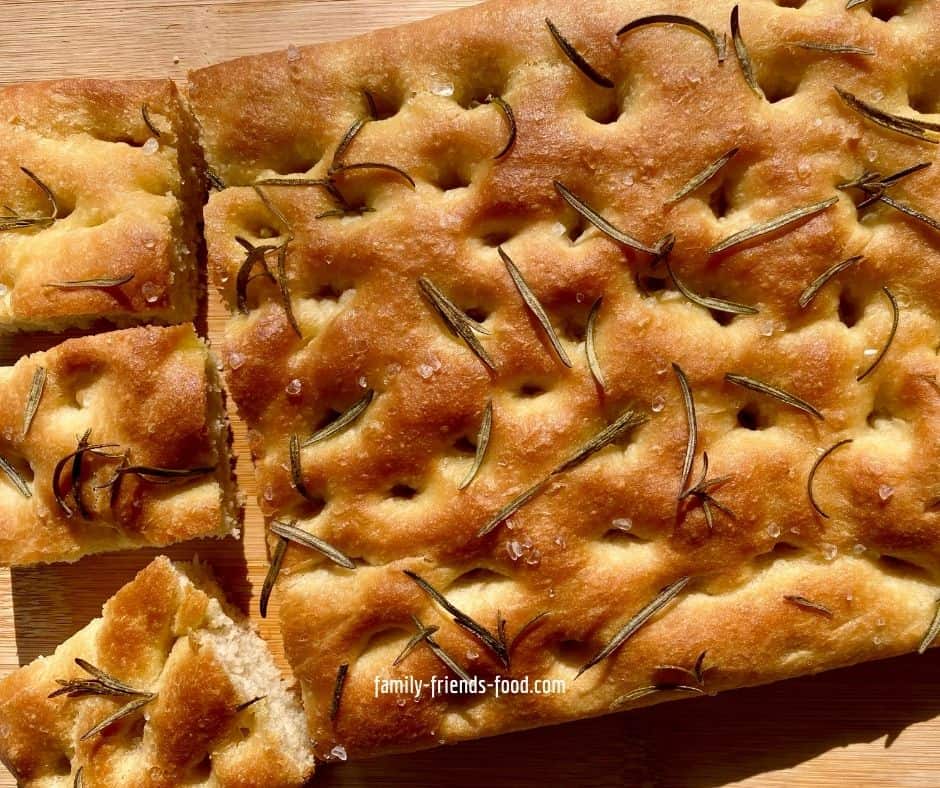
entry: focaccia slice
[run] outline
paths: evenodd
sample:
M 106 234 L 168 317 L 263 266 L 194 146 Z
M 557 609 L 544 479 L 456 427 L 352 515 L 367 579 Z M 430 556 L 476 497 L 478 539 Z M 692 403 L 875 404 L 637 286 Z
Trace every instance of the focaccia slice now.
M 231 607 L 203 564 L 173 564 L 165 557 L 158 557 L 108 601 L 99 617 L 59 646 L 51 656 L 41 657 L 0 681 L 0 758 L 22 786 L 108 788 L 119 785 L 160 788 L 194 784 L 226 787 L 283 788 L 302 785 L 315 768 L 299 699 L 284 682 L 266 646 L 235 607 Z
M 82 555 L 145 545 L 160 546 L 189 539 L 237 533 L 240 509 L 229 449 L 230 432 L 214 358 L 190 324 L 171 327 L 141 327 L 68 340 L 50 350 L 25 357 L 11 367 L 0 368 L 0 565 L 17 565 L 78 560 Z
M 936 3 L 767 2 L 583 2 L 496 2 L 350 41 L 246 58 L 195 72 L 189 89 L 209 163 L 227 187 L 212 195 L 205 213 L 211 275 L 232 309 L 222 353 L 234 398 L 250 425 L 263 507 L 270 520 L 284 639 L 321 752 L 343 745 L 351 756 L 425 746 L 783 678 L 909 651 L 931 641 L 940 566 L 940 384 L 937 379 L 940 317 L 939 8 Z M 414 695 L 414 679 L 462 675 L 489 681 L 487 690 Z M 491 682 L 504 675 L 530 681 L 527 692 L 495 694 Z
M 102 319 L 121 326 L 150 322 L 178 323 L 194 319 L 200 290 L 196 253 L 203 185 L 201 157 L 195 142 L 193 125 L 172 80 L 72 80 L 14 85 L 0 89 L 0 280 L 0 331 L 54 331 L 87 326 Z

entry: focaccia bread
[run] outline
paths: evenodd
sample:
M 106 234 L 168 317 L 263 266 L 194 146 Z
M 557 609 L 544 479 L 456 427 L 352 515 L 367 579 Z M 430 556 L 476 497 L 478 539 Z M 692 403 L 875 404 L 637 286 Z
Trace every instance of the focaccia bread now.
M 194 319 L 200 287 L 196 261 L 197 229 L 203 192 L 202 165 L 190 119 L 172 80 L 116 81 L 70 80 L 8 86 L 0 91 L 0 332 L 86 327 L 101 318 L 121 326 L 147 322 L 176 323 Z
M 50 350 L 25 357 L 11 367 L 0 368 L 0 565 L 20 565 L 75 560 L 87 554 L 148 545 L 160 546 L 198 537 L 237 534 L 241 509 L 229 450 L 231 437 L 215 360 L 190 324 L 171 327 L 141 327 L 68 340 Z
M 299 700 L 283 680 L 265 643 L 249 626 L 240 612 L 229 604 L 203 564 L 173 564 L 165 557 L 158 557 L 108 601 L 99 617 L 59 646 L 51 657 L 41 657 L 0 681 L 0 758 L 23 787 L 112 788 L 117 785 L 153 788 L 199 785 L 239 788 L 284 788 L 302 785 L 315 766 Z
M 190 91 L 208 161 L 226 187 L 210 196 L 206 221 L 211 276 L 232 310 L 222 354 L 231 391 L 250 428 L 263 508 L 270 522 L 286 653 L 301 683 L 310 723 L 321 754 L 341 745 L 352 756 L 415 748 L 794 676 L 906 652 L 933 641 L 940 563 L 940 385 L 937 378 L 940 319 L 939 6 L 931 2 L 844 3 L 703 2 L 494 2 L 365 38 L 236 60 L 192 73 Z M 531 680 L 527 691 L 411 696 L 411 679 L 461 675 L 493 681 L 498 675 Z

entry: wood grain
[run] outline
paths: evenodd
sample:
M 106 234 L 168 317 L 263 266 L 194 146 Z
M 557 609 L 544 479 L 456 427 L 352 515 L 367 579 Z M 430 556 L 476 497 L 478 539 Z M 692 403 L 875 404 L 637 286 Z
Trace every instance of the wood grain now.
M 871 664 L 769 686 L 482 741 L 418 754 L 322 768 L 315 782 L 325 786 L 481 785 L 690 786 L 746 785 L 751 788 L 853 786 L 937 786 L 940 782 L 940 652 Z M 68 76 L 170 76 L 182 82 L 188 69 L 240 55 L 337 38 L 430 15 L 474 0 L 294 0 L 242 2 L 231 0 L 94 0 L 59 2 L 0 2 L 0 83 Z M 87 558 L 76 564 L 0 573 L 0 676 L 50 650 L 99 613 L 101 604 L 156 554 L 155 550 Z M 190 558 L 195 554 L 212 563 L 235 600 L 250 611 L 283 666 L 275 597 L 267 622 L 257 619 L 256 597 L 266 566 L 262 529 L 242 423 L 234 417 L 239 478 L 249 499 L 243 539 L 189 543 L 164 551 L 174 557 Z M 61 338 L 38 336 L 0 341 L 0 363 L 11 363 L 22 353 L 52 345 Z M 209 297 L 207 326 L 210 339 L 221 333 L 224 313 L 217 299 Z M 0 767 L 0 788 L 13 787 L 13 779 Z

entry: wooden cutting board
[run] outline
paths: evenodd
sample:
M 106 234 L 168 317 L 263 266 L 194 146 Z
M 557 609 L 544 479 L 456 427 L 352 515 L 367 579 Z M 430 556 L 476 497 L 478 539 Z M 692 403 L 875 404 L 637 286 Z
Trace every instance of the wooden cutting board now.
M 405 756 L 324 767 L 314 782 L 324 786 L 416 786 L 446 784 L 458 786 L 700 786 L 745 785 L 752 788 L 845 786 L 940 786 L 940 651 L 934 654 L 901 658 L 711 698 L 705 698 Z M 65 76 L 171 77 L 184 82 L 187 70 L 236 56 L 344 37 L 470 4 L 473 0 L 177 0 L 89 0 L 64 2 L 0 0 L 0 84 Z M 99 613 L 102 603 L 160 550 L 86 558 L 77 564 L 0 572 L 0 675 L 45 654 Z M 262 524 L 242 425 L 234 416 L 239 478 L 249 500 L 243 539 L 189 543 L 164 551 L 176 558 L 199 556 L 212 564 L 235 600 L 248 610 L 284 665 L 275 609 L 266 622 L 257 619 L 256 596 L 266 569 Z M 0 339 L 0 363 L 12 363 L 19 354 L 52 345 L 58 338 Z M 218 301 L 210 296 L 207 319 L 209 339 L 220 335 L 225 315 Z M 0 766 L 0 788 L 16 784 Z

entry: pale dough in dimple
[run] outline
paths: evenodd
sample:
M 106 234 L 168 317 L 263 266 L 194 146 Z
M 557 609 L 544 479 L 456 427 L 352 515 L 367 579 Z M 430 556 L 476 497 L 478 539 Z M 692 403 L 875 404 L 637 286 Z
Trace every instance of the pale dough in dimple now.
M 361 562 L 355 571 L 340 569 L 315 552 L 289 547 L 278 587 L 286 652 L 304 690 L 308 716 L 322 755 L 341 743 L 351 756 L 417 747 L 605 713 L 619 696 L 655 681 L 656 664 L 692 665 L 704 649 L 708 692 L 760 683 L 916 649 L 934 613 L 940 553 L 936 498 L 940 403 L 936 379 L 940 324 L 938 236 L 932 229 L 882 205 L 856 212 L 852 193 L 835 188 L 869 168 L 887 174 L 936 157 L 936 147 L 873 125 L 845 105 L 832 88 L 837 85 L 889 111 L 916 117 L 939 109 L 928 75 L 936 72 L 940 10 L 930 3 L 902 2 L 900 14 L 884 22 L 864 6 L 846 12 L 843 0 L 817 0 L 797 10 L 755 0 L 741 3 L 741 26 L 766 102 L 749 90 L 731 49 L 722 65 L 706 38 L 679 26 L 644 27 L 618 40 L 613 34 L 630 20 L 667 9 L 727 33 L 731 2 L 544 2 L 494 2 L 366 38 L 237 60 L 193 73 L 189 90 L 210 164 L 230 188 L 212 194 L 205 215 L 211 277 L 231 307 L 244 250 L 234 241 L 284 233 L 248 184 L 270 177 L 326 178 L 334 146 L 366 110 L 365 89 L 391 117 L 366 124 L 344 155 L 347 162 L 385 162 L 406 170 L 418 186 L 379 172 L 343 176 L 340 187 L 351 203 L 375 208 L 360 217 L 314 219 L 335 205 L 323 188 L 262 187 L 292 226 L 286 276 L 302 338 L 290 330 L 275 285 L 260 277 L 248 286 L 248 314 L 232 313 L 222 353 L 230 389 L 250 428 L 264 513 L 292 520 Z M 510 637 L 537 612 L 551 611 L 515 648 L 511 673 L 569 680 L 565 694 L 425 700 L 401 708 L 393 696 L 374 697 L 374 677 L 444 672 L 430 650 L 420 646 L 397 668 L 390 664 L 414 630 L 410 614 L 442 628 L 433 637 L 469 672 L 490 678 L 501 668 L 476 638 L 456 626 L 402 573 L 414 570 L 490 631 L 503 614 Z M 554 179 L 644 244 L 675 234 L 671 265 L 689 289 L 760 309 L 725 324 L 675 291 L 662 270 L 588 226 L 557 196 Z M 475 536 L 486 520 L 630 407 L 650 416 L 629 438 L 562 475 L 486 538 Z M 707 450 L 711 477 L 733 477 L 712 492 L 735 516 L 716 511 L 712 533 L 696 501 L 676 513 L 688 429 L 673 361 L 686 371 L 695 400 L 700 435 L 693 480 Z M 367 411 L 343 433 L 302 451 L 303 484 L 326 504 L 312 508 L 291 488 L 287 444 L 361 398 L 365 387 L 377 392 Z M 483 344 L 498 368 L 494 375 L 443 324 L 417 288 L 420 275 L 431 279 L 458 307 L 486 315 Z M 692 575 L 688 587 L 614 654 L 573 681 L 580 667 L 666 585 Z M 565 369 L 523 303 L 494 247 L 501 243 L 547 311 L 575 366 Z M 781 232 L 716 256 L 707 250 L 738 231 L 834 196 L 836 205 Z M 937 164 L 894 186 L 891 194 L 929 215 L 940 216 Z M 813 404 L 825 421 L 725 381 L 729 371 L 766 381 Z M 472 485 L 456 490 L 473 459 L 459 440 L 475 438 L 487 399 L 494 401 L 488 453 Z M 615 88 L 595 86 L 567 60 L 545 27 L 546 16 Z M 601 396 L 589 371 L 581 334 L 592 304 L 600 297 L 595 346 L 607 389 Z M 665 202 L 695 174 L 736 145 L 742 150 L 718 175 L 671 207 Z M 858 253 L 865 260 L 828 283 L 805 311 L 796 302 L 807 285 L 834 263 Z M 514 148 L 497 162 L 508 128 L 497 107 L 473 104 L 492 92 L 510 103 L 519 127 Z M 892 322 L 884 285 L 899 299 L 900 326 L 882 363 L 860 383 L 856 379 L 886 341 Z M 847 436 L 854 439 L 819 467 L 813 490 L 829 519 L 811 509 L 805 482 L 818 453 Z M 813 51 L 795 46 L 809 40 L 874 49 L 872 57 Z M 337 719 L 328 716 L 339 664 L 350 663 Z M 784 600 L 799 595 L 832 611 L 831 620 Z

